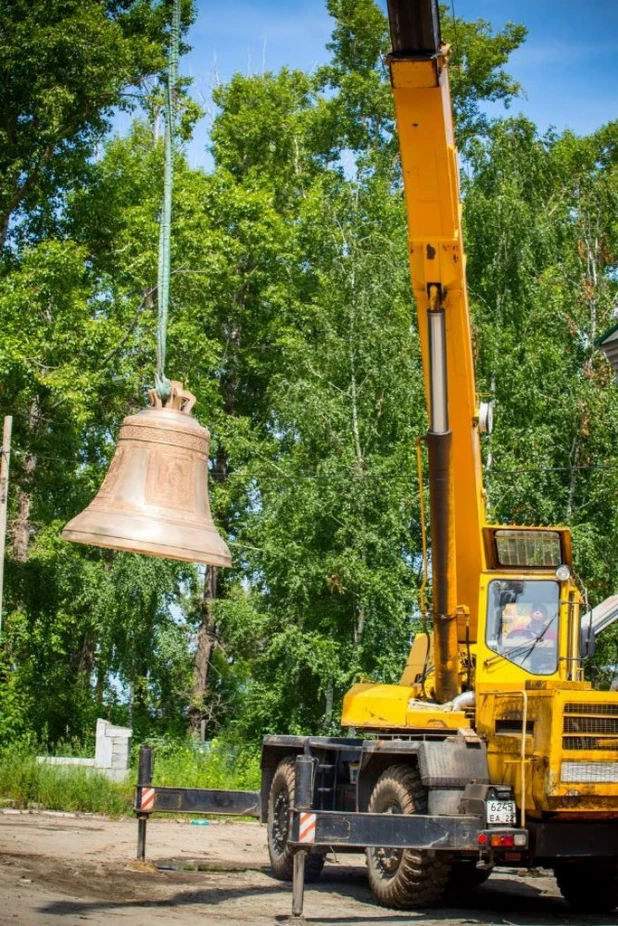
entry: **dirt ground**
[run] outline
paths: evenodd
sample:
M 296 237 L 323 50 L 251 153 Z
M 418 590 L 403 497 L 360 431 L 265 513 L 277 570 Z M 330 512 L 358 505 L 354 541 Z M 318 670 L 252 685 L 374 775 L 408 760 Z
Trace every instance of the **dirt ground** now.
M 207 826 L 192 825 L 189 820 L 154 819 L 148 823 L 146 866 L 135 863 L 136 823 L 132 820 L 111 821 L 96 817 L 5 811 L 0 813 L 0 926 L 109 926 L 117 923 L 122 926 L 241 926 L 284 923 L 291 911 L 291 886 L 275 881 L 268 872 L 264 828 L 256 823 L 212 823 Z M 573 916 L 560 898 L 552 878 L 501 870 L 471 896 L 465 908 L 439 908 L 403 914 L 374 906 L 366 881 L 363 856 L 329 857 L 320 883 L 306 887 L 305 912 L 306 922 L 318 926 L 388 926 L 392 924 L 415 924 L 419 926 L 541 926 L 558 923 L 572 926 L 618 924 L 618 916 Z

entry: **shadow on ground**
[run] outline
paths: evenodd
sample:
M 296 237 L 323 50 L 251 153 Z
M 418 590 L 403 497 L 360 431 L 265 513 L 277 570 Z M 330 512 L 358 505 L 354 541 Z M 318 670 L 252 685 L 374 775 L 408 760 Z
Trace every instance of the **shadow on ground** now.
M 529 880 L 499 874 L 464 898 L 457 898 L 457 906 L 431 908 L 406 912 L 386 910 L 375 905 L 367 885 L 365 869 L 361 868 L 326 866 L 319 883 L 307 886 L 305 897 L 305 917 L 308 926 L 345 926 L 381 924 L 405 924 L 423 926 L 469 926 L 541 926 L 558 923 L 567 926 L 618 926 L 618 915 L 574 914 L 559 897 L 549 895 Z M 60 917 L 87 917 L 96 911 L 121 912 L 125 910 L 161 910 L 202 905 L 207 908 L 218 907 L 228 901 L 272 898 L 274 909 L 280 909 L 289 901 L 291 907 L 291 887 L 264 875 L 262 884 L 245 884 L 238 887 L 212 886 L 195 889 L 189 886 L 169 896 L 150 900 L 138 899 L 115 900 L 95 899 L 53 901 L 39 908 L 39 912 Z M 350 903 L 362 904 L 362 909 L 353 913 L 320 916 L 315 914 L 323 906 L 332 906 L 333 900 L 343 907 Z M 273 923 L 284 923 L 288 917 L 272 913 Z M 232 916 L 246 919 L 246 915 L 237 909 Z M 190 880 L 203 878 L 203 873 L 196 871 Z M 319 898 L 327 896 L 329 902 L 323 904 Z

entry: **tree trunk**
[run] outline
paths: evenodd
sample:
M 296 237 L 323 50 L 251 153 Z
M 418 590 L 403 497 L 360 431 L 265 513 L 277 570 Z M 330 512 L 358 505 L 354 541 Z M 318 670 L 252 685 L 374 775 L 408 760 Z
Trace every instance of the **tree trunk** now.
M 208 694 L 212 656 L 216 646 L 216 626 L 215 601 L 225 590 L 218 584 L 218 568 L 208 565 L 205 575 L 202 598 L 200 605 L 200 623 L 198 631 L 189 713 L 190 731 L 203 740 L 207 721 L 215 712 L 215 706 L 211 704 L 209 710 L 205 702 Z M 224 409 L 227 416 L 235 413 L 238 384 L 237 366 L 241 337 L 240 326 L 232 317 L 225 326 L 227 369 L 223 384 L 224 392 Z M 215 455 L 212 474 L 215 481 L 222 482 L 227 478 L 229 466 L 227 452 L 220 442 Z M 235 300 L 238 307 L 238 318 L 242 318 L 245 305 L 244 285 L 241 285 Z M 238 268 L 239 280 L 245 280 L 246 268 L 239 264 Z
M 18 490 L 18 512 L 13 531 L 14 537 L 14 559 L 20 563 L 26 563 L 28 556 L 31 532 L 31 524 L 30 519 L 33 497 L 32 487 L 33 477 L 37 464 L 36 454 L 28 453 L 25 458 L 24 465 L 24 472 L 25 476 L 24 485 Z M 40 420 L 40 406 L 38 397 L 35 397 L 30 405 L 29 416 L 29 435 L 32 440 Z
M 201 617 L 197 640 L 197 646 L 194 665 L 193 684 L 191 694 L 191 705 L 189 713 L 190 723 L 190 731 L 202 737 L 202 721 L 205 716 L 205 702 L 209 684 L 209 679 L 212 656 L 216 643 L 215 609 L 214 605 L 217 593 L 217 567 L 207 566 L 205 575 L 201 605 Z
M 95 700 L 99 711 L 102 710 L 104 698 L 107 669 L 103 662 L 101 653 L 99 653 L 99 657 L 96 663 L 96 671 Z
M 567 523 L 572 518 L 574 501 L 578 474 L 577 469 L 579 454 L 579 447 L 577 435 L 573 440 L 570 455 L 570 464 L 569 483 L 566 510 L 566 517 Z
M 95 662 L 95 655 L 94 642 L 88 630 L 84 634 L 78 662 L 79 684 L 86 688 L 90 686 L 92 676 Z
M 331 731 L 332 716 L 334 701 L 334 682 L 332 678 L 329 678 L 327 683 L 324 716 L 322 724 L 322 727 L 324 735 L 328 735 Z

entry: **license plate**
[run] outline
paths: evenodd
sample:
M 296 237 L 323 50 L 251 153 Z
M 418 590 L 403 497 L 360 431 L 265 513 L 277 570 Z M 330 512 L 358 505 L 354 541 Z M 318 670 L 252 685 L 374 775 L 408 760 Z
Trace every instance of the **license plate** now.
M 515 825 L 516 821 L 516 805 L 514 801 L 506 801 L 488 800 L 486 803 L 487 825 Z

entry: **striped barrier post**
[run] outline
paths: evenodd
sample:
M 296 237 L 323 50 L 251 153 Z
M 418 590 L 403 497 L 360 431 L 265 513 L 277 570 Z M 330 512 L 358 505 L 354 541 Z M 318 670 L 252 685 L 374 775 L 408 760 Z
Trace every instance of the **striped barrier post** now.
M 137 811 L 138 825 L 137 858 L 140 862 L 145 862 L 146 838 L 146 831 L 148 815 L 154 808 L 155 791 L 152 785 L 152 770 L 153 766 L 151 746 L 145 745 L 140 748 L 138 768 L 138 807 Z
M 300 834 L 299 841 L 309 846 L 315 839 L 316 815 L 311 811 L 313 792 L 314 761 L 310 756 L 298 755 L 295 762 L 295 775 L 294 810 L 300 812 Z M 303 923 L 305 872 L 305 862 L 309 848 L 297 848 L 294 855 L 293 874 L 292 923 Z
M 138 772 L 134 808 L 138 823 L 137 860 L 145 862 L 147 820 L 153 812 L 160 814 L 200 814 L 228 816 L 250 816 L 260 819 L 262 815 L 260 792 L 231 790 L 188 788 L 179 788 L 167 786 L 154 786 L 153 781 L 153 751 L 151 746 L 141 746 L 139 753 Z

